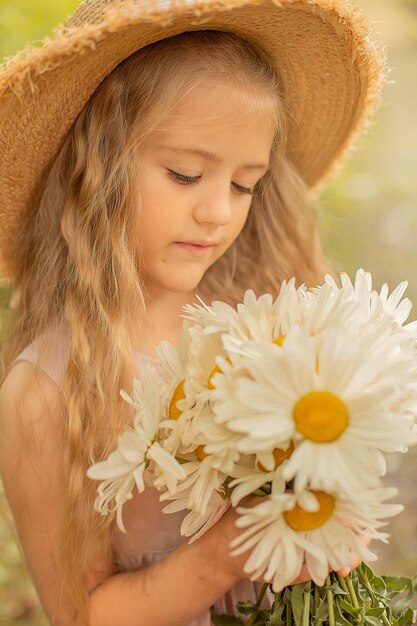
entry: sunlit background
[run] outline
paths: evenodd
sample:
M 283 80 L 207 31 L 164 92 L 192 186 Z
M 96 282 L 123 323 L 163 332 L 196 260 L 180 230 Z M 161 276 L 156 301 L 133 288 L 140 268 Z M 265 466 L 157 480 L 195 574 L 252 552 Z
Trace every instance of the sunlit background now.
M 389 65 L 392 69 L 382 105 L 368 134 L 359 141 L 357 149 L 342 172 L 328 183 L 320 201 L 320 227 L 326 251 L 336 270 L 346 271 L 352 275 L 359 266 L 372 271 L 377 288 L 386 281 L 392 289 L 401 280 L 409 281 L 408 296 L 417 303 L 417 0 L 363 0 L 360 4 L 378 36 L 387 42 Z M 376 568 L 380 573 L 411 575 L 417 574 L 417 491 L 415 487 L 417 468 L 417 448 L 404 456 L 391 458 L 388 482 L 399 486 L 400 494 L 397 500 L 405 503 L 406 511 L 390 523 L 391 541 L 388 546 L 375 546 L 380 558 Z M 0 485 L 0 624 L 43 626 L 46 622 L 26 572 L 16 543 L 12 522 Z M 45 36 L 77 6 L 77 0 L 0 0 L 0 57 L 8 56 L 24 46 Z M 0 287 L 1 320 L 7 320 L 7 286 Z M 417 318 L 417 306 L 414 311 Z

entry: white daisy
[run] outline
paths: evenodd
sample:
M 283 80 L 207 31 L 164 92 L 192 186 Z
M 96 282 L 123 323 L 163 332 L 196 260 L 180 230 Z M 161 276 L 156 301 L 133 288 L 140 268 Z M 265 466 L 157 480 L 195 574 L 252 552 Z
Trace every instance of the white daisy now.
M 145 369 L 143 384 L 139 380 L 134 380 L 134 395 L 132 399 L 125 391 L 121 392 L 122 397 L 136 409 L 133 428 L 129 426 L 118 438 L 118 448 L 109 455 L 108 459 L 92 465 L 86 473 L 89 478 L 102 481 L 98 488 L 98 495 L 95 502 L 95 509 L 104 515 L 116 510 L 118 527 L 126 533 L 122 519 L 122 509 L 126 501 L 132 498 L 132 492 L 135 485 L 139 493 L 145 490 L 144 472 L 146 468 L 153 472 L 159 487 L 164 487 L 170 492 L 175 490 L 177 482 L 186 477 L 182 467 L 170 453 L 159 443 L 159 429 L 163 407 L 166 401 L 166 393 L 158 378 L 158 372 L 148 364 Z M 109 504 L 114 500 L 114 506 L 110 509 Z
M 202 515 L 206 514 L 207 508 L 214 492 L 222 490 L 222 485 L 228 476 L 219 467 L 213 466 L 211 457 L 206 457 L 201 460 L 188 462 L 182 466 L 185 470 L 188 476 L 182 482 L 179 490 L 174 493 L 163 493 L 160 500 L 183 500 L 185 491 L 189 494 L 187 502 L 184 503 L 184 507 Z
M 233 472 L 233 478 L 228 484 L 228 488 L 231 492 L 230 498 L 233 506 L 236 507 L 243 498 L 257 492 L 260 488 L 265 487 L 270 490 L 270 483 L 273 481 L 278 484 L 280 489 L 285 490 L 285 481 L 282 475 L 282 465 L 280 465 L 272 471 L 266 471 L 260 467 L 259 462 L 254 467 L 248 468 L 237 465 Z
M 356 273 L 355 279 L 353 283 L 347 274 L 341 272 L 341 287 L 339 288 L 331 276 L 326 276 L 326 283 L 332 287 L 336 291 L 340 290 L 353 295 L 358 303 L 360 308 L 362 324 L 377 323 L 375 322 L 384 323 L 391 326 L 390 332 L 395 332 L 395 330 L 407 331 L 416 337 L 417 329 L 417 321 L 404 325 L 410 314 L 412 307 L 411 301 L 403 296 L 408 285 L 406 281 L 402 282 L 394 289 L 390 295 L 387 284 L 383 285 L 379 293 L 372 288 L 372 277 L 370 273 L 360 269 Z M 396 328 L 393 328 L 392 323 L 395 323 Z
M 184 492 L 188 493 L 188 498 L 184 506 L 189 509 L 201 515 L 206 515 L 210 501 L 216 491 L 223 491 L 223 484 L 233 472 L 240 455 L 235 446 L 237 436 L 225 428 L 214 423 L 212 415 L 207 411 L 204 415 L 200 415 L 194 431 L 194 451 L 185 455 L 187 462 L 182 465 L 187 477 L 178 484 L 177 493 L 168 495 L 162 494 L 161 499 L 184 499 Z
M 210 498 L 205 513 L 201 514 L 191 511 L 187 514 L 182 523 L 180 529 L 180 535 L 187 537 L 191 537 L 189 543 L 192 543 L 204 534 L 223 516 L 230 506 L 230 500 L 219 493 L 215 491 Z M 182 497 L 178 497 L 172 502 L 163 508 L 163 512 L 168 513 L 174 513 L 188 508 L 187 504 L 189 500 L 190 488 L 187 491 L 182 493 Z
M 160 364 L 161 373 L 167 386 L 167 395 L 169 398 L 166 408 L 166 417 L 173 420 L 177 420 L 182 414 L 184 409 L 188 407 L 192 402 L 186 400 L 184 386 L 186 375 L 186 369 L 188 361 L 189 337 L 189 326 L 187 322 L 184 322 L 179 334 L 177 346 L 172 345 L 170 342 L 163 340 L 156 348 Z
M 183 308 L 187 312 L 186 318 L 198 322 L 207 334 L 226 334 L 237 341 L 237 345 L 241 341 L 273 341 L 278 340 L 296 325 L 304 326 L 311 334 L 318 334 L 326 329 L 338 328 L 351 318 L 357 305 L 351 294 L 336 290 L 329 285 L 324 285 L 314 294 L 303 285 L 296 289 L 294 277 L 289 282 L 283 281 L 279 294 L 274 300 L 271 294 L 263 294 L 258 299 L 252 290 L 247 290 L 244 295 L 243 302 L 238 304 L 236 309 L 222 302 L 216 301 L 209 307 L 200 299 L 203 305 L 189 305 Z
M 289 493 L 284 492 L 280 483 L 273 485 L 272 494 L 252 508 L 238 507 L 239 517 L 235 525 L 246 530 L 231 543 L 233 556 L 251 551 L 243 569 L 254 579 L 262 577 L 273 586 L 275 593 L 292 583 L 299 573 L 304 561 L 314 582 L 323 586 L 329 567 L 338 570 L 350 565 L 353 551 L 362 559 L 370 562 L 377 557 L 360 541 L 360 534 L 385 541 L 387 535 L 376 530 L 384 524 L 379 520 L 396 514 L 402 510 L 402 506 L 382 504 L 385 500 L 392 497 L 396 490 L 390 489 L 371 490 L 355 501 L 343 498 L 338 494 L 317 490 L 309 492 Z
M 126 532 L 122 518 L 122 510 L 125 502 L 131 499 L 133 489 L 136 483 L 139 492 L 144 490 L 144 479 L 143 475 L 146 467 L 145 455 L 147 449 L 140 435 L 132 427 L 128 427 L 118 438 L 118 449 L 110 454 L 107 460 L 94 464 L 86 471 L 89 478 L 102 481 L 96 490 L 98 494 L 94 503 L 95 510 L 104 516 L 116 510 L 117 514 L 117 524 L 122 531 Z M 114 499 L 114 507 L 110 505 Z
M 215 378 L 216 386 L 212 394 L 215 420 L 241 436 L 236 445 L 238 451 L 245 454 L 255 454 L 260 451 L 272 451 L 277 448 L 286 449 L 292 440 L 296 448 L 283 469 L 286 481 L 296 477 L 299 488 L 306 487 L 310 478 L 319 475 L 329 488 L 336 487 L 353 493 L 383 471 L 380 451 L 405 451 L 412 438 L 412 431 L 415 418 L 406 404 L 416 400 L 416 388 L 412 389 L 415 361 L 397 350 L 395 337 L 378 343 L 371 334 L 366 349 L 346 335 L 327 333 L 321 339 L 321 348 L 318 353 L 318 339 L 295 327 L 287 336 L 281 348 L 267 342 L 248 342 L 248 357 L 244 364 L 249 376 L 235 375 L 233 367 L 224 366 L 224 371 Z M 252 355 L 258 349 L 258 358 Z
M 186 357 L 176 369 L 180 372 L 171 388 L 171 397 L 166 417 L 160 427 L 167 430 L 164 434 L 165 445 L 173 454 L 186 458 L 187 454 L 195 450 L 195 438 L 200 430 L 198 424 L 200 414 L 207 410 L 208 403 L 212 386 L 211 379 L 218 369 L 216 365 L 216 357 L 225 353 L 219 338 L 205 335 L 201 327 L 186 325 L 182 332 L 187 335 L 187 350 Z M 175 348 L 171 347 L 171 360 L 175 362 L 173 355 Z
M 185 370 L 188 359 L 189 335 L 189 324 L 185 321 L 181 328 L 176 346 L 165 340 L 161 341 L 156 347 L 156 351 L 160 362 L 161 373 L 165 382 L 169 384 L 174 384 L 174 381 L 183 379 L 185 376 Z
M 281 295 L 274 300 L 271 294 L 264 294 L 258 298 L 252 290 L 247 290 L 244 295 L 243 302 L 238 304 L 236 308 L 220 301 L 215 301 L 209 307 L 200 299 L 201 305 L 189 305 L 184 307 L 185 317 L 200 324 L 206 334 L 220 334 L 227 333 L 237 339 L 246 341 L 251 339 L 262 340 L 272 340 L 280 335 L 280 317 L 290 318 L 296 322 L 301 316 L 300 302 L 303 296 L 297 294 L 305 291 L 305 286 L 300 287 L 298 292 L 295 288 L 295 282 L 293 278 L 289 284 L 283 283 L 281 287 Z

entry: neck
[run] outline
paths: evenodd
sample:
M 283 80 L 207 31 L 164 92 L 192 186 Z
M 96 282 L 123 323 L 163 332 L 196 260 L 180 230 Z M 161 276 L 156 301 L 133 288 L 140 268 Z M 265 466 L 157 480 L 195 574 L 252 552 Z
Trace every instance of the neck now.
M 196 294 L 200 295 L 206 303 L 211 302 L 206 298 L 196 289 L 195 292 L 185 293 L 180 293 L 166 292 L 148 297 L 147 308 L 147 318 L 145 324 L 140 327 L 135 335 L 133 343 L 134 349 L 151 357 L 156 358 L 155 347 L 163 340 L 167 340 L 176 345 L 178 336 L 184 321 L 181 316 L 183 312 L 183 306 L 187 304 L 192 304 L 198 302 Z

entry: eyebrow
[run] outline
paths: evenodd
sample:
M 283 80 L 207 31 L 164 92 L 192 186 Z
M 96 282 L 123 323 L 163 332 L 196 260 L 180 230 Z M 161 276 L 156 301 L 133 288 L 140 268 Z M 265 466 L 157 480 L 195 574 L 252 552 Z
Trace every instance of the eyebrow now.
M 179 153 L 196 155 L 202 157 L 203 159 L 218 163 L 220 163 L 224 160 L 221 157 L 210 152 L 200 149 L 196 148 L 192 148 L 164 146 L 158 146 L 158 148 L 169 151 Z M 242 168 L 249 169 L 254 169 L 265 170 L 269 169 L 270 165 L 269 163 L 258 163 L 254 164 L 248 164 L 242 165 Z

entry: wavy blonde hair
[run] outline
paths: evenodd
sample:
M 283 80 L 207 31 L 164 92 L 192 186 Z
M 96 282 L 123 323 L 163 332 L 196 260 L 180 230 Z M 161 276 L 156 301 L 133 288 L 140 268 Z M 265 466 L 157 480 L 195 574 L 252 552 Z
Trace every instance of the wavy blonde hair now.
M 316 285 L 322 278 L 325 269 L 307 187 L 285 155 L 286 110 L 279 94 L 279 80 L 263 52 L 234 35 L 215 31 L 187 32 L 143 48 L 120 64 L 98 87 L 78 117 L 46 177 L 30 218 L 26 220 L 12 258 L 20 297 L 12 316 L 11 329 L 2 351 L 3 378 L 22 349 L 46 331 L 64 323 L 68 339 L 68 363 L 63 380 L 64 416 L 62 426 L 65 449 L 65 509 L 62 522 L 62 561 L 69 586 L 82 618 L 86 623 L 85 577 L 88 567 L 94 567 L 99 555 L 111 553 L 113 521 L 101 518 L 93 511 L 96 484 L 85 478 L 86 467 L 107 455 L 114 448 L 116 436 L 132 416 L 119 395 L 120 388 L 130 389 L 134 372 L 131 339 L 133 327 L 146 316 L 146 293 L 138 269 L 135 226 L 140 205 L 140 186 L 131 182 L 141 178 L 136 152 L 147 135 L 162 121 L 180 98 L 199 86 L 220 83 L 230 87 L 230 93 L 255 114 L 270 116 L 277 130 L 272 153 L 272 167 L 259 184 L 246 225 L 235 243 L 207 272 L 201 284 L 202 291 L 236 304 L 250 285 L 257 293 L 278 291 L 282 280 L 295 275 L 298 281 Z

